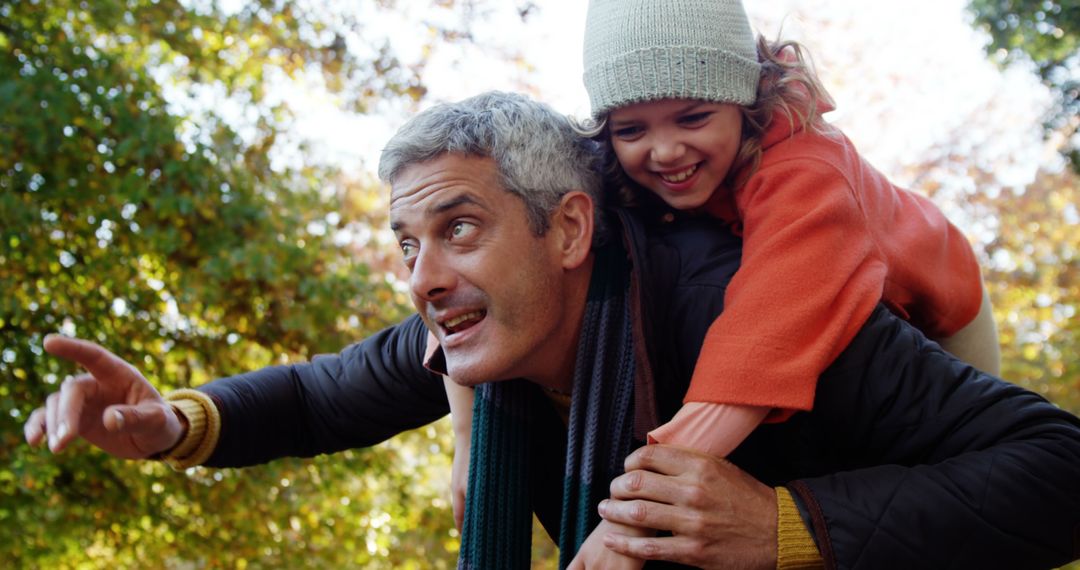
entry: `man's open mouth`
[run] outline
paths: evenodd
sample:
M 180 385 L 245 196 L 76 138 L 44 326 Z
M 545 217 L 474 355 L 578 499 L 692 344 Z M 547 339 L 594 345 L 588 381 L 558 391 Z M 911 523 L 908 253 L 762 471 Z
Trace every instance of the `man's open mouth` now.
M 447 334 L 453 334 L 468 329 L 481 321 L 486 316 L 486 311 L 480 310 L 476 310 L 456 316 L 440 322 L 440 326 L 445 330 Z

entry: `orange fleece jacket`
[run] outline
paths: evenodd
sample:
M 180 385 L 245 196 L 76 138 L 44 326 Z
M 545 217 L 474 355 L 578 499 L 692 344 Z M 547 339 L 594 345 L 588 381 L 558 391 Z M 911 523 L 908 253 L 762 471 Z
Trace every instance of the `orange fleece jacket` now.
M 836 129 L 820 135 L 778 113 L 765 135 L 759 168 L 736 193 L 720 188 L 704 207 L 708 213 L 732 224 L 744 240 L 741 266 L 727 288 L 724 313 L 709 327 L 685 400 L 774 407 L 768 421 L 782 421 L 795 411 L 812 409 L 817 377 L 846 347 L 880 300 L 934 339 L 952 335 L 976 317 L 983 297 L 980 270 L 969 241 L 928 199 L 895 186 L 859 156 L 851 142 Z

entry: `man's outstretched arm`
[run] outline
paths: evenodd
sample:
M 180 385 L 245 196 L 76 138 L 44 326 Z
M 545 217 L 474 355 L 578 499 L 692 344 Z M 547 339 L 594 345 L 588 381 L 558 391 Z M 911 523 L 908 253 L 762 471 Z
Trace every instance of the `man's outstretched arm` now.
M 54 453 L 62 450 L 77 437 L 82 437 L 111 454 L 124 458 L 148 458 L 178 447 L 202 448 L 201 441 L 186 442 L 186 416 L 173 408 L 188 408 L 197 425 L 204 420 L 204 409 L 220 419 L 220 431 L 206 432 L 214 438 L 206 454 L 199 454 L 211 466 L 246 466 L 285 456 L 308 456 L 375 444 L 403 431 L 428 423 L 448 413 L 445 391 L 439 377 L 422 366 L 426 330 L 416 316 L 332 355 L 318 356 L 308 363 L 271 367 L 246 374 L 217 380 L 197 388 L 206 406 L 192 405 L 162 397 L 137 369 L 102 347 L 91 342 L 52 336 L 44 344 L 50 353 L 75 361 L 89 371 L 63 383 L 61 390 L 49 396 L 46 405 L 32 413 L 24 427 L 26 439 L 33 446 L 47 440 Z
M 401 432 L 428 424 L 450 412 L 441 376 L 423 368 L 423 357 L 427 340 L 427 329 L 415 314 L 401 323 L 378 332 L 336 354 L 315 356 L 310 362 L 274 367 L 215 381 L 197 388 L 212 398 L 221 413 L 221 435 L 215 450 L 205 464 L 217 467 L 234 467 L 261 463 L 284 456 L 306 457 L 377 444 Z

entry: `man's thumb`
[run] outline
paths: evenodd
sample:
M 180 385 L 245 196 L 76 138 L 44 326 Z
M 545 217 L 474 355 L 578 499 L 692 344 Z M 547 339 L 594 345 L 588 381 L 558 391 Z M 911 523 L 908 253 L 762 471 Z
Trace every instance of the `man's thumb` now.
M 165 424 L 165 410 L 160 403 L 144 403 L 139 405 L 114 405 L 105 409 L 103 417 L 103 423 L 107 430 L 114 433 L 141 433 L 161 429 Z

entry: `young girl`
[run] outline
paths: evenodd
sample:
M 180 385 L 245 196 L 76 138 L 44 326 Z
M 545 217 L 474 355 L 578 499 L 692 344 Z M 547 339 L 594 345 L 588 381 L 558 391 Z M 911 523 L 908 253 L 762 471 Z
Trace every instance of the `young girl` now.
M 676 210 L 711 216 L 731 226 L 744 240 L 741 267 L 727 288 L 724 313 L 709 327 L 682 410 L 668 423 L 650 433 L 650 441 L 691 447 L 723 458 L 764 421 L 783 421 L 796 411 L 812 409 L 817 377 L 841 353 L 881 300 L 951 352 L 979 368 L 997 375 L 999 364 L 997 334 L 976 259 L 968 241 L 929 200 L 894 186 L 861 158 L 845 136 L 821 118 L 833 105 L 795 42 L 756 41 L 739 0 L 591 0 L 586 27 L 583 74 L 597 126 L 590 134 L 607 142 L 630 194 L 647 190 Z M 571 567 L 635 567 L 642 563 L 603 549 L 604 533 L 642 534 L 604 521 L 587 540 Z

